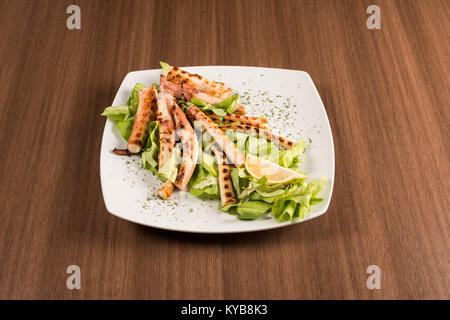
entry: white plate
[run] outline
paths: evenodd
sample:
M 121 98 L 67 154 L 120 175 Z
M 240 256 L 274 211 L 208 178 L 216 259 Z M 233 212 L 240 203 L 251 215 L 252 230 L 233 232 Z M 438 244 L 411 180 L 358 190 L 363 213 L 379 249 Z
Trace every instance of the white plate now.
M 266 68 L 226 66 L 204 66 L 202 67 L 185 67 L 187 71 L 200 74 L 214 80 L 224 82 L 241 95 L 241 102 L 247 106 L 249 115 L 266 115 L 273 132 L 297 141 L 303 138 L 309 142 L 306 152 L 303 156 L 302 170 L 308 174 L 309 179 L 316 179 L 324 176 L 329 180 L 319 195 L 325 199 L 314 207 L 304 221 L 317 217 L 326 212 L 330 202 L 333 188 L 335 163 L 332 133 L 325 109 L 318 93 L 309 75 L 302 71 Z M 245 232 L 270 229 L 291 225 L 291 222 L 278 223 L 268 214 L 257 220 L 251 221 L 240 221 L 233 215 L 217 211 L 218 200 L 207 201 L 198 199 L 187 192 L 175 192 L 167 202 L 156 197 L 156 192 L 162 184 L 153 174 L 142 168 L 141 158 L 137 156 L 126 157 L 114 155 L 111 151 L 114 147 L 126 148 L 126 144 L 115 127 L 113 121 L 107 120 L 105 126 L 101 148 L 100 169 L 102 190 L 106 208 L 110 213 L 126 220 L 152 227 L 177 231 L 203 233 L 228 233 Z M 126 75 L 112 104 L 116 106 L 125 105 L 132 89 L 137 82 L 149 85 L 160 80 L 161 69 L 130 72 Z

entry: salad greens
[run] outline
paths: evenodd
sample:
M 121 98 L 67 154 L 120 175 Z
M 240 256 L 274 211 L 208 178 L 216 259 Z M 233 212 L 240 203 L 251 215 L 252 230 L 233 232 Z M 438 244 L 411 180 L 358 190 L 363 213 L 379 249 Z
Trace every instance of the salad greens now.
M 146 144 L 141 155 L 144 168 L 156 174 L 158 170 L 158 163 L 159 141 L 159 132 L 158 130 L 159 126 L 157 121 L 152 121 L 149 125 L 149 136 Z
M 201 111 L 206 112 L 211 112 L 217 115 L 221 120 L 228 114 L 233 114 L 236 108 L 239 103 L 239 95 L 235 94 L 217 104 L 212 105 L 201 100 L 196 98 L 192 98 L 190 102 L 184 102 L 188 107 L 192 104 L 196 105 Z
M 127 105 L 130 106 L 133 111 L 133 114 L 135 114 L 137 110 L 139 101 L 139 90 L 147 88 L 148 87 L 143 84 L 139 83 L 137 83 L 133 89 L 129 98 L 127 102 Z
M 286 184 L 269 185 L 266 177 L 258 179 L 251 176 L 244 167 L 239 168 L 231 167 L 231 174 L 232 185 L 238 199 L 238 203 L 223 206 L 219 204 L 219 210 L 233 214 L 242 220 L 255 220 L 268 213 L 280 222 L 303 218 L 309 213 L 312 205 L 319 203 L 323 199 L 317 196 L 326 182 L 325 178 L 313 181 L 296 180 Z M 303 139 L 290 149 L 284 149 L 269 141 L 264 138 L 237 131 L 227 130 L 226 134 L 242 152 L 249 153 L 276 163 L 283 167 L 300 172 L 301 156 L 306 150 L 307 144 Z M 220 193 L 218 177 L 218 167 L 215 157 L 211 152 L 211 145 L 215 142 L 207 133 L 203 133 L 199 142 L 199 152 L 198 161 L 194 172 L 189 182 L 189 193 L 201 199 L 220 199 Z M 175 181 L 181 159 L 181 143 L 176 144 L 172 156 L 161 169 L 158 166 L 159 138 L 159 125 L 157 121 L 152 121 L 149 125 L 149 134 L 141 154 L 143 167 L 153 173 L 162 181 Z M 127 141 L 130 136 L 139 101 L 138 91 L 147 87 L 143 84 L 137 83 L 133 89 L 125 106 L 115 106 L 107 107 L 101 115 L 113 120 L 122 137 Z M 184 112 L 193 103 L 202 111 L 215 113 L 221 119 L 226 115 L 234 112 L 239 102 L 239 95 L 234 95 L 213 106 L 195 98 L 188 102 L 179 99 L 178 103 Z M 167 74 L 170 68 L 168 64 L 161 62 L 163 73 Z M 203 131 L 194 128 L 198 135 Z
M 210 173 L 204 168 L 202 164 L 198 164 L 194 172 L 194 173 L 189 182 L 190 188 L 190 193 L 193 195 L 202 199 L 220 199 L 219 190 L 218 179 Z
M 177 143 L 174 148 L 171 158 L 168 159 L 162 168 L 158 167 L 159 138 L 158 126 L 159 128 L 158 121 L 152 121 L 149 125 L 149 137 L 147 138 L 147 142 L 143 150 L 141 155 L 142 159 L 143 167 L 157 175 L 160 180 L 164 182 L 168 180 L 175 182 L 176 177 L 178 172 L 178 165 L 181 161 L 181 144 Z
M 170 65 L 166 63 L 161 61 L 160 63 L 161 69 L 162 67 L 162 72 L 164 76 L 167 76 L 167 72 L 168 74 L 169 70 L 171 67 Z
M 138 106 L 139 101 L 139 97 L 138 90 L 146 88 L 146 86 L 138 82 L 133 89 L 129 98 L 127 101 L 127 106 L 113 106 L 107 107 L 101 115 L 107 117 L 112 120 L 116 121 L 116 126 L 120 133 L 122 137 L 126 140 L 128 140 L 131 134 L 134 122 L 134 117 L 136 113 Z

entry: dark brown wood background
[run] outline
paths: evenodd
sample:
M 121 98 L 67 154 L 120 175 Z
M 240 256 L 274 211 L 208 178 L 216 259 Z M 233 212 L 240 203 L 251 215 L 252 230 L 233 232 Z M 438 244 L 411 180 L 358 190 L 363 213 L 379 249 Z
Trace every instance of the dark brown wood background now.
M 1 0 L 0 8 L 0 298 L 78 299 L 82 298 L 219 299 L 380 299 L 397 298 L 412 299 L 449 298 L 449 199 L 449 14 L 450 4 L 447 0 L 359 1 L 318 0 L 312 1 L 102 1 L 35 1 Z M 160 59 L 178 65 L 246 65 L 305 70 L 311 75 L 325 104 L 333 131 L 336 153 L 335 187 L 331 205 L 326 214 L 309 222 L 278 230 L 239 235 L 198 235 L 161 231 L 127 222 L 107 214 L 102 197 L 99 176 L 99 151 L 105 119 L 98 115 L 111 103 L 124 75 L 133 70 L 158 68 Z M 66 25 L 66 7 L 73 3 L 81 7 L 81 30 L 67 30 Z M 81 267 L 81 290 L 66 289 L 66 267 L 72 263 Z M 372 4 L 380 5 L 382 30 L 368 30 L 366 8 Z M 381 267 L 381 290 L 368 290 L 366 269 L 370 264 Z

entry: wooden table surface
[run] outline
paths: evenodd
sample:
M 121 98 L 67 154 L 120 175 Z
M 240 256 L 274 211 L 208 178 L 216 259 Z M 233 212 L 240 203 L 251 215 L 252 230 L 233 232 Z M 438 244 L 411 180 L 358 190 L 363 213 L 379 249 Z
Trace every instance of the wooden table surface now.
M 0 298 L 87 299 L 122 298 L 158 299 L 448 299 L 450 295 L 449 270 L 449 122 L 449 2 L 445 0 L 361 1 L 314 0 L 308 1 L 87 1 L 33 1 L 1 0 L 0 5 L 0 182 Z M 105 119 L 98 115 L 111 103 L 124 76 L 130 71 L 157 68 L 160 59 L 178 65 L 245 65 L 303 70 L 310 74 L 324 102 L 332 128 L 336 154 L 335 187 L 329 211 L 319 218 L 287 228 L 247 234 L 225 235 L 199 235 L 162 231 L 130 223 L 107 213 L 101 193 L 99 173 L 99 153 Z M 81 9 L 81 30 L 68 30 L 66 8 L 75 2 Z M 381 30 L 368 30 L 366 7 L 375 3 L 381 8 Z M 68 290 L 66 268 L 73 264 L 81 267 L 81 290 Z M 368 265 L 379 265 L 381 272 L 381 290 L 369 290 L 366 286 Z

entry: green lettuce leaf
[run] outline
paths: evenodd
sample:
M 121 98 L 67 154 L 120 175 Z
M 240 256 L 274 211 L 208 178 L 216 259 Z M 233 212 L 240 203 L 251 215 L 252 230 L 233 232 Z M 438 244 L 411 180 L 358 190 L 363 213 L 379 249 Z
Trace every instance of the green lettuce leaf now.
M 116 121 L 116 126 L 120 133 L 123 138 L 128 141 L 128 140 L 131 135 L 132 130 L 134 122 L 134 117 L 133 117 L 123 121 Z
M 164 76 L 168 76 L 167 75 L 171 67 L 170 65 L 166 63 L 161 61 L 160 63 L 161 69 L 162 67 L 162 72 Z
M 174 148 L 171 156 L 158 171 L 157 175 L 161 181 L 165 182 L 165 181 L 169 180 L 173 182 L 175 182 L 177 176 L 178 170 L 178 166 L 181 162 L 181 143 L 177 143 Z
M 227 114 L 226 110 L 223 109 L 207 103 L 201 100 L 196 98 L 192 98 L 189 104 L 189 101 L 187 104 L 188 106 L 191 102 L 191 104 L 195 104 L 202 112 L 211 112 L 215 113 L 221 120 Z
M 152 83 L 152 87 L 153 85 L 156 89 L 158 93 L 159 91 L 159 84 L 157 82 L 153 82 L 155 83 Z
M 272 205 L 262 201 L 249 201 L 241 203 L 238 207 L 237 205 L 237 210 L 238 218 L 242 220 L 252 220 L 256 219 L 260 217 L 272 208 Z
M 307 145 L 306 141 L 302 140 L 296 144 L 293 148 L 289 149 L 284 149 L 280 151 L 279 158 L 279 164 L 284 167 L 289 168 L 293 167 L 297 167 L 300 162 L 299 156 L 301 156 L 304 152 Z
M 207 106 L 209 104 L 201 100 L 196 98 L 192 98 L 190 102 L 191 103 L 196 105 L 197 107 L 202 108 Z M 189 106 L 189 103 L 188 104 Z
M 102 116 L 106 116 L 107 118 L 116 122 L 116 126 L 120 133 L 122 137 L 126 140 L 128 140 L 131 134 L 134 122 L 134 117 L 136 113 L 138 107 L 139 99 L 138 91 L 141 89 L 146 88 L 146 86 L 138 82 L 133 89 L 129 98 L 127 102 L 127 106 L 114 106 L 108 107 L 103 111 Z
M 253 135 L 248 137 L 246 147 L 247 152 L 262 158 L 273 161 L 273 162 L 277 163 L 278 158 L 279 156 L 280 150 L 278 146 L 264 138 L 257 136 Z
M 209 104 L 203 108 L 202 109 L 203 112 L 207 112 L 210 111 L 217 115 L 220 119 L 221 119 L 227 115 L 227 112 L 224 110 L 220 108 L 218 108 Z
M 319 203 L 322 199 L 317 197 L 318 194 L 322 189 L 327 180 L 324 178 L 307 183 L 303 181 L 298 184 L 298 188 L 291 194 L 278 199 L 274 204 L 271 213 L 275 218 L 275 220 L 280 222 L 285 221 L 290 221 L 295 218 L 300 220 L 304 219 L 311 209 L 312 205 Z
M 132 110 L 132 111 L 133 116 L 136 112 L 138 107 L 139 99 L 139 90 L 147 88 L 148 87 L 141 83 L 137 83 L 133 89 L 129 98 L 126 104 L 131 107 L 130 110 Z
M 105 116 L 111 120 L 118 121 L 122 121 L 127 120 L 133 116 L 135 114 L 131 114 L 129 107 L 125 106 L 110 106 L 105 109 L 101 115 L 101 116 Z
M 202 199 L 218 199 L 220 196 L 219 191 L 219 187 L 217 178 L 210 174 L 201 164 L 197 165 L 193 175 L 189 181 L 190 189 L 190 193 L 195 196 Z
M 158 171 L 158 163 L 159 143 L 159 139 L 158 122 L 154 121 L 149 124 L 149 136 L 146 144 L 143 149 L 142 155 L 143 167 L 146 169 L 151 171 L 156 174 Z
M 325 177 L 322 177 L 321 179 L 313 181 L 310 182 L 307 187 L 307 192 L 311 192 L 313 198 L 315 198 L 317 195 L 323 188 L 327 180 Z
M 126 140 L 128 140 L 131 134 L 134 121 L 134 114 L 133 110 L 129 107 L 117 106 L 110 106 L 112 107 L 107 107 L 101 115 L 106 117 L 111 120 L 115 121 L 116 126 L 120 133 L 122 137 Z
M 285 200 L 281 200 L 275 204 L 274 205 L 272 209 L 272 214 L 277 222 L 290 221 L 294 216 L 294 215 L 299 208 L 296 201 L 291 200 L 287 199 Z
M 232 214 L 237 214 L 238 219 L 245 220 L 254 220 L 260 217 L 265 213 L 269 211 L 272 207 L 272 205 L 261 201 L 253 201 L 249 201 L 243 202 L 242 201 L 234 204 L 230 204 L 226 206 L 219 205 L 219 210 L 225 212 Z
M 239 95 L 235 94 L 215 105 L 214 106 L 214 107 L 222 109 L 227 113 L 231 113 L 230 114 L 234 113 L 235 110 L 239 102 Z
M 211 154 L 206 152 L 201 152 L 200 150 L 201 154 L 201 163 L 204 169 L 206 169 L 212 176 L 217 177 L 218 175 L 218 169 L 215 158 L 216 157 Z

